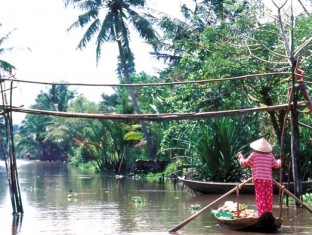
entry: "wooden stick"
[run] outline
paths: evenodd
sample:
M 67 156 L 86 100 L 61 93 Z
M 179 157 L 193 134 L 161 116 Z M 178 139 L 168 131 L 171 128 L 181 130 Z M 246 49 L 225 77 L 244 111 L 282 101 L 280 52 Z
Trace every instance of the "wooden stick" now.
M 187 219 L 182 222 L 181 223 L 170 230 L 169 229 L 169 233 L 173 233 L 185 226 L 187 224 L 201 214 L 211 207 L 213 205 L 219 201 L 225 198 L 234 192 L 238 189 L 239 189 L 244 185 L 252 180 L 252 177 L 250 178 L 244 182 L 240 184 L 239 184 L 234 188 L 223 195 L 211 203 L 203 208 L 193 215 Z
M 286 187 L 282 185 L 275 180 L 273 178 L 273 181 L 278 187 L 286 192 L 286 194 L 288 194 L 290 196 L 298 203 L 306 209 L 311 213 L 312 213 L 312 209 L 308 206 L 305 204 L 293 194 L 285 188 Z
M 239 209 L 240 205 L 239 207 L 240 202 L 239 197 L 239 189 L 241 188 L 237 187 L 236 188 L 237 202 L 237 216 L 239 219 L 240 215 L 240 211 Z

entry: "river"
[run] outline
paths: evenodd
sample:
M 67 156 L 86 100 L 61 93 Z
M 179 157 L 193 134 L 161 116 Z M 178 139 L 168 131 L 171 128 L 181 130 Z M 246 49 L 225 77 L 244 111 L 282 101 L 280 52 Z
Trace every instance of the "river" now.
M 194 205 L 199 205 L 203 208 L 222 195 L 208 195 L 194 194 L 179 184 L 174 184 L 170 181 L 166 181 L 162 184 L 158 180 L 152 181 L 144 179 L 130 179 L 126 178 L 120 179 L 87 173 L 62 163 L 18 161 L 18 169 L 24 212 L 23 216 L 17 217 L 12 217 L 12 209 L 4 164 L 0 164 L 0 235 L 34 235 L 39 234 L 48 235 L 86 235 L 111 234 L 138 235 L 142 234 L 157 235 L 169 234 L 169 230 L 191 216 L 195 212 L 189 209 Z M 284 220 L 280 234 L 312 234 L 312 215 L 304 208 L 284 207 L 282 214 Z M 177 234 L 191 235 L 202 234 L 242 234 L 238 232 L 230 231 L 220 228 L 208 211 L 200 215 L 179 230 Z M 240 201 L 250 207 L 254 206 L 254 195 L 241 195 Z M 279 206 L 275 203 L 274 214 L 279 215 Z M 225 200 L 235 200 L 235 195 L 232 196 Z

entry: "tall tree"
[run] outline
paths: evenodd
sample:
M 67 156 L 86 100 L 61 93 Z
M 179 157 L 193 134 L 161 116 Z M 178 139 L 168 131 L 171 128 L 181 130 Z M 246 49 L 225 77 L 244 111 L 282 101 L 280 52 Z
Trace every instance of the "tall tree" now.
M 179 19 L 166 14 L 162 13 L 159 22 L 158 21 L 160 27 L 164 33 L 162 37 L 158 42 L 157 49 L 153 54 L 159 59 L 163 59 L 173 65 L 178 63 L 182 59 L 185 54 L 193 53 L 193 50 L 187 45 L 201 41 L 200 35 L 208 26 L 219 25 L 223 22 L 232 22 L 239 17 L 241 18 L 245 10 L 251 8 L 251 4 L 248 4 L 248 0 L 193 0 L 194 4 L 190 7 L 186 4 L 181 5 L 181 11 L 183 15 L 183 19 Z M 262 3 L 258 2 L 252 7 L 256 7 Z
M 68 30 L 72 30 L 74 28 L 87 28 L 83 36 L 78 45 L 78 49 L 84 49 L 94 36 L 96 39 L 96 58 L 98 63 L 101 56 L 101 51 L 102 47 L 105 42 L 117 42 L 119 53 L 119 58 L 124 76 L 128 84 L 132 83 L 130 76 L 130 71 L 134 68 L 130 66 L 133 64 L 134 57 L 130 48 L 130 31 L 128 27 L 128 24 L 132 25 L 137 30 L 141 37 L 149 42 L 153 42 L 157 37 L 156 32 L 153 28 L 151 22 L 143 11 L 141 13 L 137 10 L 145 5 L 145 0 L 88 0 L 84 1 L 76 0 L 64 0 L 66 6 L 71 5 L 85 12 L 77 18 L 79 19 L 71 25 Z M 146 139 L 150 159 L 154 157 L 151 139 L 146 126 L 144 122 L 141 122 L 142 130 Z M 137 98 L 133 87 L 129 86 L 128 90 L 132 100 L 136 113 L 140 114 L 141 112 Z

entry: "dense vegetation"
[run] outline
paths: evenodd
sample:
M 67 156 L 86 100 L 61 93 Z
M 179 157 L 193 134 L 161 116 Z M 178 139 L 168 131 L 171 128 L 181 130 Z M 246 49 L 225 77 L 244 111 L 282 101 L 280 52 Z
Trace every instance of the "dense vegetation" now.
M 311 61 L 311 32 L 312 18 L 311 14 L 301 14 L 295 17 L 294 22 L 284 14 L 282 21 L 268 19 L 268 11 L 263 12 L 263 5 L 250 4 L 248 0 L 200 1 L 193 10 L 183 6 L 184 20 L 175 19 L 162 13 L 152 16 L 146 13 L 139 15 L 132 11 L 137 6 L 143 6 L 145 1 L 108 1 L 107 5 L 99 1 L 86 1 L 66 0 L 67 5 L 74 5 L 85 11 L 70 29 L 77 27 L 83 28 L 91 23 L 94 28 L 89 27 L 78 46 L 84 49 L 92 37 L 98 38 L 97 59 L 101 54 L 101 45 L 107 41 L 117 41 L 120 53 L 119 75 L 120 83 L 134 84 L 168 82 L 187 82 L 183 84 L 169 86 L 118 87 L 112 95 L 103 94 L 101 102 L 97 103 L 91 102 L 82 96 L 77 96 L 68 84 L 50 86 L 37 96 L 36 103 L 30 108 L 56 111 L 86 113 L 118 113 L 122 114 L 145 113 L 190 113 L 242 109 L 288 103 L 288 91 L 291 68 L 289 59 L 293 56 L 305 59 L 301 65 L 308 77 L 312 72 Z M 248 144 L 253 140 L 263 137 L 267 138 L 274 146 L 274 152 L 277 157 L 283 152 L 285 170 L 289 168 L 290 160 L 290 140 L 289 123 L 285 121 L 286 110 L 273 111 L 199 120 L 152 122 L 139 122 L 67 118 L 28 114 L 16 133 L 16 150 L 18 156 L 31 159 L 67 161 L 76 166 L 92 166 L 99 172 L 129 173 L 133 171 L 136 159 L 170 160 L 166 174 L 176 173 L 186 165 L 192 165 L 192 174 L 200 179 L 215 180 L 238 180 L 250 173 L 238 167 L 235 155 L 241 149 L 246 155 L 250 150 Z M 153 54 L 159 59 L 164 59 L 168 66 L 157 76 L 135 72 L 134 56 L 129 46 L 130 35 L 125 23 L 128 19 L 137 26 L 141 36 L 154 46 Z M 302 175 L 305 179 L 311 178 L 312 150 L 311 128 L 300 127 L 300 155 Z M 299 113 L 299 122 L 312 127 L 311 118 L 307 115 Z M 99 22 L 100 7 L 108 8 L 106 20 Z M 285 124 L 287 128 L 285 142 L 281 149 L 282 130 Z M 157 35 L 149 22 L 153 22 L 162 33 Z M 240 77 L 250 74 L 259 74 L 252 77 Z M 206 81 L 202 83 L 186 83 L 193 81 Z M 291 52 L 286 50 L 291 43 Z M 266 76 L 260 76 L 264 73 L 271 74 Z M 229 80 L 224 78 L 238 78 Z

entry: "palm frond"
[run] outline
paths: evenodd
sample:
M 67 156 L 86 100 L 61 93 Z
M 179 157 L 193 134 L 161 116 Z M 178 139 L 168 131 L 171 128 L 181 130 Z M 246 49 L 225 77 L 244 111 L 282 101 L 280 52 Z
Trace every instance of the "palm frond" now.
M 128 0 L 127 3 L 128 1 L 130 5 L 135 6 L 142 6 L 143 7 L 144 6 L 146 1 L 144 0 Z
M 107 42 L 111 42 L 116 41 L 116 35 L 115 30 L 113 26 L 114 25 L 113 20 L 113 14 L 110 12 L 109 11 L 103 21 L 96 40 L 96 58 L 97 64 L 99 60 L 101 55 L 101 49 L 104 43 Z
M 72 30 L 73 29 L 86 27 L 85 26 L 88 24 L 93 20 L 98 18 L 98 15 L 99 13 L 97 9 L 93 9 L 83 14 L 78 16 L 78 20 L 77 20 L 67 28 L 66 32 L 68 32 Z
M 95 19 L 98 19 L 99 13 L 98 9 L 92 9 L 90 10 L 84 14 L 83 14 L 78 17 L 80 25 L 81 29 L 82 28 L 86 25 L 90 23 L 89 22 Z
M 80 9 L 84 11 L 88 11 L 96 9 L 100 9 L 103 5 L 103 1 L 101 0 L 92 0 L 82 1 L 80 0 L 79 7 L 78 5 L 79 9 Z
M 131 9 L 128 9 L 129 16 L 131 17 L 131 22 L 135 28 L 142 38 L 148 41 L 151 41 L 157 39 L 157 34 L 153 27 L 152 23 L 148 20 L 147 19 L 146 15 L 141 15 L 139 14 L 135 11 Z
M 14 29 L 2 37 L 0 39 L 0 45 L 1 45 L 10 38 L 11 34 L 17 29 Z
M 74 7 L 78 4 L 80 4 L 81 0 L 64 0 L 65 6 L 66 7 L 70 5 L 72 5 Z
M 87 45 L 92 39 L 95 33 L 98 32 L 99 29 L 101 24 L 99 19 L 96 19 L 89 27 L 84 34 L 77 47 L 77 48 L 82 49 L 86 47 Z
M 143 136 L 142 132 L 133 131 L 129 131 L 131 132 L 126 133 L 124 137 L 124 140 L 129 141 L 140 141 L 143 137 Z
M 5 52 L 10 51 L 14 49 L 14 47 L 4 48 L 2 47 L 5 42 L 9 39 L 13 31 L 15 31 L 15 29 L 0 38 L 0 47 L 1 45 L 0 51 L 0 55 L 4 53 Z M 12 70 L 16 68 L 13 65 L 6 61 L 2 60 L 0 60 L 0 68 L 7 72 L 12 73 Z M 0 26 L 1 28 L 1 23 Z
M 12 73 L 12 70 L 16 68 L 11 64 L 8 62 L 1 60 L 0 61 L 0 68 L 1 68 L 6 71 L 10 73 Z

